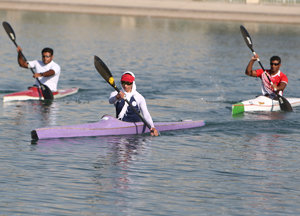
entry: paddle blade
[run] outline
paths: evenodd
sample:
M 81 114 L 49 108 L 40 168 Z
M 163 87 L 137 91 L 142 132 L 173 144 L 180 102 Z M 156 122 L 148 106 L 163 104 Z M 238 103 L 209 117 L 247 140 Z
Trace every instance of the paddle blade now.
M 250 35 L 246 29 L 242 24 L 240 27 L 240 30 L 244 39 L 244 40 L 249 48 L 250 48 L 252 52 L 254 52 L 253 47 L 253 45 Z
M 279 104 L 282 111 L 287 112 L 293 112 L 293 108 L 292 107 L 288 100 L 282 96 L 278 95 Z
M 118 87 L 116 87 L 114 79 L 110 71 L 106 65 L 98 56 L 94 56 L 94 63 L 95 67 L 100 75 L 113 87 L 116 89 Z
M 54 99 L 53 94 L 49 87 L 46 85 L 41 84 L 40 86 L 42 93 L 43 96 L 45 100 L 52 100 Z
M 4 21 L 2 24 L 10 39 L 14 42 L 16 39 L 16 37 L 14 31 L 10 25 L 9 23 Z

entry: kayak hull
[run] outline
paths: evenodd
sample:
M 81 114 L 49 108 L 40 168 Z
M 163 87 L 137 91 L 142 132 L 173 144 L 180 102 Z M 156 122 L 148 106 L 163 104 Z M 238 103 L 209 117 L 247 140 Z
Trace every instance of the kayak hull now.
M 143 122 L 136 122 L 134 123 L 121 121 L 113 117 L 105 114 L 99 122 L 76 125 L 60 126 L 44 128 L 40 128 L 36 129 L 31 132 L 32 139 L 36 140 L 39 139 L 47 139 L 62 138 L 77 137 L 100 136 L 123 135 L 133 135 L 137 134 L 150 133 L 149 129 L 145 126 Z M 191 121 L 169 122 L 159 122 L 155 123 L 155 128 L 159 131 L 167 131 L 201 127 L 205 125 L 205 123 L 202 119 L 198 121 Z
M 44 100 L 44 99 L 39 88 L 35 87 L 29 87 L 28 90 L 20 92 L 17 92 L 5 95 L 3 98 L 3 102 L 16 101 L 36 100 Z M 53 92 L 54 99 L 65 97 L 73 94 L 77 93 L 79 89 L 74 87 L 75 88 L 64 89 L 60 89 L 56 92 Z
M 232 105 L 232 114 L 234 115 L 239 114 L 245 112 L 256 112 L 260 111 L 265 112 L 280 111 L 280 106 L 278 101 L 277 100 L 273 100 L 268 97 L 264 96 L 258 96 L 258 97 L 238 103 Z M 288 100 L 292 107 L 300 106 L 300 98 L 285 98 Z

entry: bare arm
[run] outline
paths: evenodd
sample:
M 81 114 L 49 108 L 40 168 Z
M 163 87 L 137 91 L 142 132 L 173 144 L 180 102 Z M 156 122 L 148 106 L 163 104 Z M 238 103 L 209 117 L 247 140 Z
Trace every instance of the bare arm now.
M 35 78 L 42 77 L 47 77 L 51 76 L 55 74 L 55 71 L 51 69 L 51 70 L 41 73 L 34 73 L 33 77 Z
M 272 84 L 274 91 L 279 92 L 279 91 L 283 91 L 287 85 L 285 82 L 280 82 L 278 86 L 275 85 L 277 84 L 273 84 L 273 86 Z
M 256 53 L 256 55 L 252 57 L 247 66 L 245 72 L 245 74 L 249 76 L 256 77 L 257 75 L 256 71 L 252 69 L 253 67 L 254 62 L 258 59 L 258 55 Z
M 21 47 L 19 46 L 17 47 L 18 57 L 18 62 L 19 66 L 24 68 L 28 68 L 28 64 L 24 59 L 21 53 L 22 51 Z

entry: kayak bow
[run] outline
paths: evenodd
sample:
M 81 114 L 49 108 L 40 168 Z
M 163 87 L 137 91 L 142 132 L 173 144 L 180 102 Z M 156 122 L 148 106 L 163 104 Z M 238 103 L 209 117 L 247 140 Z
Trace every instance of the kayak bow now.
M 40 128 L 36 129 L 31 132 L 31 136 L 33 140 L 42 139 L 66 138 L 71 137 L 101 136 L 122 135 L 133 135 L 137 134 L 150 133 L 149 128 L 146 127 L 143 122 L 127 122 L 121 121 L 113 117 L 108 115 L 104 115 L 99 122 L 91 123 L 76 125 L 60 126 L 45 128 Z M 194 121 L 188 120 L 190 121 L 170 122 L 158 122 L 154 123 L 158 131 L 167 131 L 201 127 L 205 125 L 205 122 L 202 120 Z

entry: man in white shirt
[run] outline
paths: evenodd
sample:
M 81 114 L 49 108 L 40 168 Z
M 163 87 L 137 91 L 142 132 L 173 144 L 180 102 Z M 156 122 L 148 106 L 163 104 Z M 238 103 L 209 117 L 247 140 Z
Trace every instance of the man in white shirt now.
M 33 68 L 35 69 L 35 73 L 33 75 L 34 78 L 38 78 L 41 83 L 49 87 L 52 92 L 56 92 L 57 90 L 57 86 L 61 70 L 59 65 L 53 61 L 53 49 L 47 47 L 42 50 L 42 61 L 40 60 L 29 61 L 25 61 L 21 54 L 22 50 L 18 45 L 17 49 L 18 55 L 18 62 L 21 67 L 26 68 Z M 37 81 L 36 80 L 35 85 L 39 85 Z

